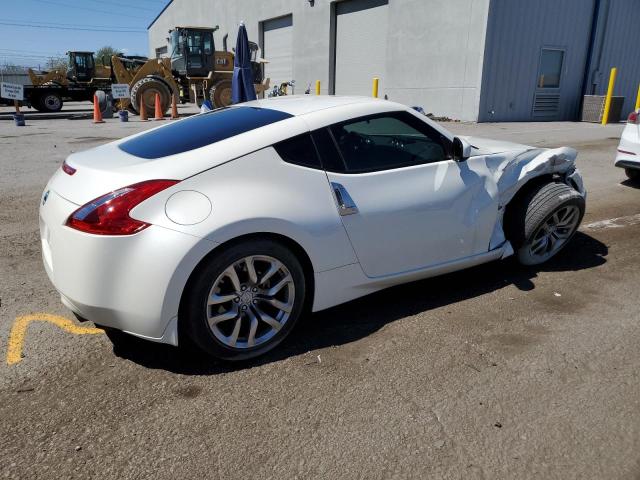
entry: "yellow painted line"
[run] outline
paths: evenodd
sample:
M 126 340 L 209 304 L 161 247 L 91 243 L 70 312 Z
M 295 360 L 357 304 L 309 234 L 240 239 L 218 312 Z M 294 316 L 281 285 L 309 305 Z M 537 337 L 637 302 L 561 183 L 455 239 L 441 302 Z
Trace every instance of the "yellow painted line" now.
M 8 365 L 12 365 L 21 361 L 22 357 L 22 352 L 27 330 L 30 323 L 36 321 L 42 321 L 50 323 L 69 333 L 77 335 L 96 334 L 103 334 L 104 330 L 98 328 L 78 326 L 70 320 L 61 316 L 44 313 L 36 313 L 15 318 L 9 337 L 6 361 Z

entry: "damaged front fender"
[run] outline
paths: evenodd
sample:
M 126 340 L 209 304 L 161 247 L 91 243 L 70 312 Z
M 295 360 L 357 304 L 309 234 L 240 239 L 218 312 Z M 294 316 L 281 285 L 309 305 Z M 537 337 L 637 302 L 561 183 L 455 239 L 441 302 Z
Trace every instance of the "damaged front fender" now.
M 503 246 L 507 241 L 503 225 L 503 218 L 508 204 L 523 187 L 532 180 L 544 176 L 557 175 L 586 198 L 586 193 L 581 175 L 575 165 L 577 151 L 569 146 L 553 149 L 530 149 L 523 152 L 514 157 L 503 154 L 495 156 L 487 162 L 489 168 L 493 173 L 496 184 L 498 188 L 499 214 L 490 243 L 490 250 Z M 513 253 L 513 249 L 509 247 L 505 251 L 505 257 Z

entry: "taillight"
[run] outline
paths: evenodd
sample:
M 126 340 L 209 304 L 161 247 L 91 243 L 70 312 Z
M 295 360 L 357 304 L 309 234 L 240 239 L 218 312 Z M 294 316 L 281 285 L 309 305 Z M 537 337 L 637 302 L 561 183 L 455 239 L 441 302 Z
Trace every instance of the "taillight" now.
M 72 175 L 76 173 L 76 169 L 67 164 L 66 160 L 65 160 L 62 165 L 62 170 L 69 175 Z
M 631 112 L 628 118 L 628 123 L 633 124 L 638 124 L 639 114 L 637 111 L 632 111 L 634 112 Z
M 132 218 L 128 215 L 134 207 L 159 192 L 177 183 L 177 180 L 150 180 L 119 189 L 95 199 L 76 210 L 68 219 L 66 223 L 68 227 L 88 233 L 99 235 L 132 235 L 148 227 L 150 224 Z

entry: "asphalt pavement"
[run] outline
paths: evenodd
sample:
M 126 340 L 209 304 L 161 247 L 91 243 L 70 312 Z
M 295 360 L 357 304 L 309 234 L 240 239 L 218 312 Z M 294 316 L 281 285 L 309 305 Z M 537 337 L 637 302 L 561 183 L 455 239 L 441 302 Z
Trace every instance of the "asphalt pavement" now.
M 0 477 L 21 479 L 52 478 L 380 479 L 433 478 L 496 479 L 640 479 L 640 305 L 638 298 L 640 255 L 640 185 L 627 181 L 623 171 L 613 167 L 614 152 L 623 127 L 574 123 L 444 124 L 456 133 L 502 139 L 540 146 L 571 146 L 579 149 L 578 163 L 589 191 L 587 213 L 579 233 L 563 253 L 541 268 L 523 268 L 508 260 L 383 291 L 304 319 L 284 345 L 261 361 L 233 368 L 169 347 L 132 339 L 115 349 L 107 336 L 75 321 L 60 302 L 42 267 L 38 233 L 38 205 L 45 183 L 67 155 L 158 125 L 133 120 L 125 125 L 112 118 L 97 126 L 89 120 L 32 120 L 22 129 L 0 121 Z

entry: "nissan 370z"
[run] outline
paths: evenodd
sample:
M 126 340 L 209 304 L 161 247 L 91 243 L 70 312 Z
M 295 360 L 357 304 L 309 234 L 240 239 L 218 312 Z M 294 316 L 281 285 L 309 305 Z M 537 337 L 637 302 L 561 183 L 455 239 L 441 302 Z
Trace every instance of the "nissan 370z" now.
M 537 265 L 550 259 L 570 241 L 583 218 L 586 194 L 572 148 L 543 149 L 470 137 L 457 137 L 414 110 L 389 101 L 355 97 L 307 96 L 260 100 L 197 115 L 68 157 L 46 186 L 40 205 L 40 226 L 44 267 L 66 306 L 78 316 L 107 329 L 173 345 L 194 345 L 218 359 L 233 361 L 261 356 L 284 340 L 304 312 L 319 311 L 397 284 L 458 270 L 514 255 L 524 265 Z

